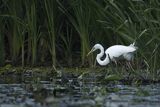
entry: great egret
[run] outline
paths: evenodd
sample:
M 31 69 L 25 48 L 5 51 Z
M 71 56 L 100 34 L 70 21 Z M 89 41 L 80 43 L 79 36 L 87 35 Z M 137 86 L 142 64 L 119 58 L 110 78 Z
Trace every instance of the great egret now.
M 104 53 L 104 49 L 102 45 L 100 44 L 95 44 L 91 50 L 87 55 L 87 56 L 91 53 L 99 49 L 101 51 L 99 52 L 101 53 L 97 54 L 96 59 L 99 64 L 103 66 L 108 64 L 112 61 L 116 62 L 117 60 L 124 59 L 130 61 L 133 59 L 135 51 L 138 49 L 135 45 L 135 41 L 134 43 L 129 45 L 129 46 L 120 45 L 116 45 L 109 47 Z M 101 59 L 105 53 L 106 55 L 106 56 L 104 60 Z

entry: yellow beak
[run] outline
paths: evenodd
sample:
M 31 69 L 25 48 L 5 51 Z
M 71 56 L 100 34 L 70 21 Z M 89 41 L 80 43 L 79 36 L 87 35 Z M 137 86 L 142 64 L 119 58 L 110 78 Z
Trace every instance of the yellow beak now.
M 93 52 L 93 48 L 87 55 L 88 56 Z

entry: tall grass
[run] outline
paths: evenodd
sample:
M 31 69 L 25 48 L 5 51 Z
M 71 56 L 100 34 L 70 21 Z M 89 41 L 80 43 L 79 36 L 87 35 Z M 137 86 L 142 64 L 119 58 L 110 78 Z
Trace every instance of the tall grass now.
M 21 20 L 22 16 L 21 13 L 22 15 L 22 4 L 21 0 L 18 0 L 19 4 L 18 5 L 16 1 L 13 1 L 9 2 L 8 9 L 9 15 L 7 16 L 9 19 L 9 23 L 10 21 L 12 31 L 11 33 L 12 37 L 11 35 L 11 41 L 8 42 L 11 42 L 12 49 L 11 53 L 12 51 L 12 62 L 15 63 L 19 61 L 19 57 L 18 59 L 20 52 L 20 50 L 22 50 L 22 54 L 21 52 L 22 58 L 21 56 L 22 62 L 21 61 L 23 67 L 24 65 L 24 39 L 23 35 L 24 37 L 24 32 L 25 28 L 23 24 L 25 23 Z
M 21 57 L 21 64 L 24 68 L 25 62 L 25 37 L 26 35 L 25 34 L 27 30 L 26 26 L 22 24 L 18 23 L 17 26 L 17 33 L 16 34 L 18 38 L 18 41 L 17 41 L 19 44 L 20 48 L 19 52 Z M 21 20 L 21 22 L 22 22 L 22 21 Z
M 146 56 L 146 60 L 150 66 L 150 70 L 153 72 L 157 71 L 158 67 L 159 68 L 158 64 L 159 62 L 157 58 L 159 57 L 158 50 L 160 49 L 159 47 L 160 33 L 159 28 L 160 30 L 160 25 L 159 20 L 160 22 L 160 16 L 159 18 L 160 13 L 158 5 L 159 4 L 158 1 L 149 1 L 147 2 L 138 2 L 137 4 L 138 10 L 136 11 L 134 6 L 134 10 L 133 9 L 131 9 L 136 12 L 134 12 L 135 16 L 139 17 L 138 18 L 139 26 L 140 31 L 141 29 L 145 29 L 147 30 L 145 34 L 138 39 L 140 40 L 138 40 L 141 45 L 141 53 L 139 53 L 144 55 L 142 56 Z M 145 47 L 147 48 L 144 48 Z
M 159 6 L 160 2 L 157 0 L 149 1 L 135 0 L 100 0 L 102 1 L 94 0 L 42 0 L 44 1 L 35 0 L 27 1 L 29 0 L 7 1 L 1 0 L 0 21 L 0 63 L 4 64 L 5 59 L 10 59 L 17 66 L 21 62 L 23 66 L 28 64 L 29 65 L 38 65 L 38 63 L 51 62 L 53 63 L 48 65 L 56 65 L 56 63 L 64 64 L 68 65 L 72 65 L 71 61 L 77 66 L 89 64 L 87 65 L 93 65 L 93 57 L 86 57 L 86 55 L 90 50 L 92 46 L 96 43 L 102 43 L 106 47 L 110 46 L 114 44 L 121 44 L 128 45 L 136 40 L 136 42 L 139 48 L 138 53 L 136 59 L 137 69 L 147 68 L 151 71 L 156 75 L 156 71 L 159 69 L 160 59 L 159 51 L 160 49 L 159 44 L 160 38 L 160 8 Z M 39 62 L 42 58 L 43 62 Z M 72 56 L 79 56 L 75 58 Z M 78 61 L 80 57 L 81 61 Z M 73 46 L 76 44 L 77 46 Z M 44 55 L 40 55 L 40 53 Z M 79 49 L 72 49 L 77 48 Z
M 65 22 L 63 26 L 67 27 L 66 28 L 65 31 L 66 29 L 66 33 L 62 32 L 63 31 L 63 27 L 61 28 L 59 32 L 59 36 L 62 41 L 60 45 L 59 43 L 59 49 L 60 47 L 63 51 L 63 54 L 61 55 L 65 55 L 62 57 L 64 58 L 66 63 L 68 64 L 65 64 L 71 67 L 73 64 L 73 57 L 72 59 L 73 55 L 72 51 L 73 45 L 73 30 L 68 22 Z
M 159 62 L 157 59 L 158 59 L 159 55 L 155 53 L 157 53 L 159 49 L 159 28 L 160 26 L 159 19 L 160 21 L 159 16 L 160 12 L 158 6 L 157 0 L 156 2 L 150 1 L 130 1 L 132 0 L 124 1 L 125 0 L 119 1 L 111 1 L 105 0 L 106 6 L 107 7 L 105 11 L 105 12 L 108 17 L 107 16 L 105 21 L 103 21 L 102 21 L 104 25 L 107 26 L 112 29 L 112 31 L 116 34 L 119 41 L 118 42 L 124 43 L 128 42 L 127 43 L 135 41 L 135 39 L 138 44 L 139 48 L 139 55 L 140 62 L 145 62 L 145 61 L 149 64 L 152 69 L 151 71 L 156 71 L 159 67 L 157 66 Z M 104 22 L 108 23 L 106 25 Z
M 54 65 L 55 67 L 56 63 L 56 36 L 58 29 L 58 21 L 60 21 L 59 19 L 59 15 L 58 11 L 59 12 L 56 0 L 44 0 L 44 4 L 46 19 L 47 23 L 46 26 L 47 24 L 48 34 L 48 38 L 47 42 L 48 40 L 48 45 L 49 49 L 52 59 L 52 65 Z
M 2 31 L 4 29 L 3 26 L 2 22 L 3 20 L 4 19 L 0 18 L 0 24 L 1 28 L 0 33 L 0 66 L 3 66 L 4 65 L 5 57 L 4 43 L 4 35 Z
M 71 22 L 78 34 L 80 37 L 81 50 L 81 57 L 82 65 L 83 65 L 87 62 L 91 65 L 93 64 L 93 60 L 92 57 L 86 58 L 86 54 L 90 51 L 90 38 L 92 35 L 92 30 L 96 27 L 94 26 L 97 17 L 94 16 L 99 16 L 100 13 L 98 13 L 100 9 L 96 8 L 98 7 L 98 4 L 93 0 L 69 0 L 68 3 L 69 7 L 66 8 L 61 4 L 62 11 L 67 15 L 70 22 Z M 96 14 L 98 15 L 95 15 Z
M 29 59 L 29 55 L 31 52 L 32 64 L 33 65 L 36 63 L 37 59 L 37 46 L 40 35 L 40 30 L 39 32 L 40 26 L 37 25 L 37 19 L 38 21 L 37 14 L 37 2 L 39 1 L 35 0 L 29 1 L 25 0 L 25 4 L 26 16 L 26 21 L 28 33 L 28 48 L 29 46 L 28 50 L 29 48 L 28 53 L 29 51 L 28 55 L 28 59 Z
M 4 65 L 5 57 L 5 51 L 4 48 L 5 50 L 4 45 L 5 47 L 4 42 L 4 25 L 3 21 L 4 23 L 4 18 L 2 17 L 0 17 L 0 29 L 1 27 L 0 32 L 0 66 L 3 66 Z M 2 8 L 0 11 L 0 14 L 3 14 Z
M 70 13 L 67 11 L 66 10 L 66 15 L 67 15 L 71 23 L 72 23 L 79 35 L 81 40 L 81 56 L 82 66 L 85 62 L 87 52 L 89 52 L 89 26 L 91 22 L 90 23 L 91 19 L 91 10 L 89 6 L 88 1 L 80 0 L 70 0 L 68 1 L 71 8 Z

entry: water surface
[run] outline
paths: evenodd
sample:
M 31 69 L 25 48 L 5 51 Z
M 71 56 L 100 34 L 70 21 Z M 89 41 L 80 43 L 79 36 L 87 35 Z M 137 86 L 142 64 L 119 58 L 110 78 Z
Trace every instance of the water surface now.
M 39 75 L 39 73 L 33 75 L 30 71 L 26 73 L 18 76 L 14 74 L 1 76 L 0 83 L 0 106 L 3 107 L 95 107 L 99 106 L 106 107 L 151 107 L 151 106 L 155 107 L 159 107 L 160 103 L 160 84 L 156 84 L 134 85 L 126 85 L 122 83 L 124 82 L 118 82 L 113 84 L 111 83 L 107 84 L 109 83 L 104 84 L 97 80 L 98 77 L 93 74 L 88 75 L 84 77 L 79 76 L 81 75 L 65 74 L 60 74 L 55 76 L 49 75 L 51 76 L 45 76 Z

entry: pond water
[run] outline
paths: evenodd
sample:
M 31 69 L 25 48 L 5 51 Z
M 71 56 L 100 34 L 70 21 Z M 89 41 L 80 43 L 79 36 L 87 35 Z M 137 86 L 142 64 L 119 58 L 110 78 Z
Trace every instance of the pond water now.
M 76 76 L 71 74 L 62 75 L 58 75 L 53 78 L 49 78 L 49 77 L 43 79 L 38 77 L 39 78 L 33 79 L 33 75 L 28 72 L 18 77 L 13 74 L 9 76 L 1 76 L 0 83 L 0 107 L 152 107 L 150 106 L 156 107 L 160 107 L 160 84 L 158 83 L 154 84 L 138 85 L 139 86 L 133 85 L 125 85 L 119 82 L 111 84 L 103 84 L 98 81 L 94 75 L 89 75 L 84 77 L 80 76 Z M 11 82 L 13 83 L 6 83 L 7 80 Z M 17 82 L 14 80 L 17 80 L 21 82 Z

